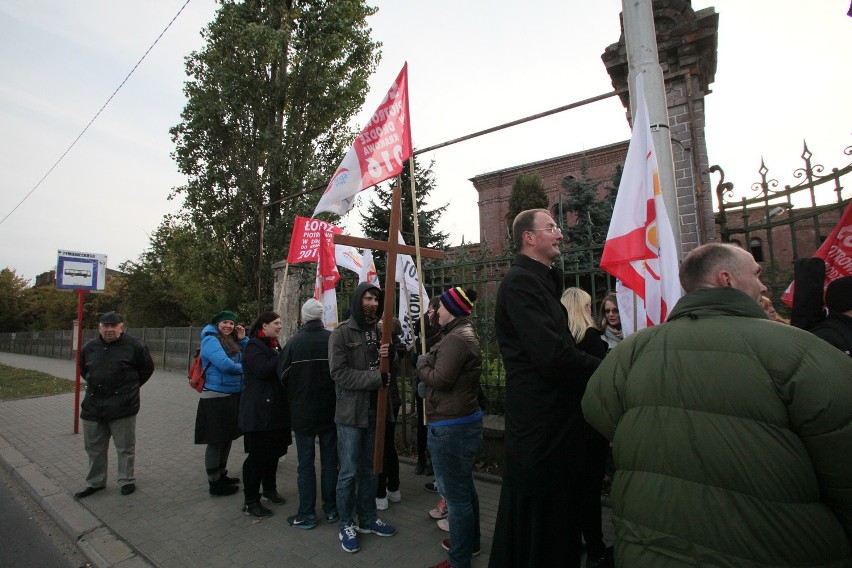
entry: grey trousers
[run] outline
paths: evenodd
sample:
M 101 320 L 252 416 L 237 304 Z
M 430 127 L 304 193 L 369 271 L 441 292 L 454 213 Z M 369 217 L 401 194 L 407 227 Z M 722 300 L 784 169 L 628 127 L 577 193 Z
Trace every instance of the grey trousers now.
M 136 416 L 134 415 L 105 423 L 83 420 L 84 444 L 89 460 L 89 470 L 86 480 L 87 487 L 105 487 L 107 480 L 109 439 L 112 435 L 117 454 L 118 476 L 118 484 L 122 486 L 135 482 L 134 470 L 135 456 L 135 434 Z

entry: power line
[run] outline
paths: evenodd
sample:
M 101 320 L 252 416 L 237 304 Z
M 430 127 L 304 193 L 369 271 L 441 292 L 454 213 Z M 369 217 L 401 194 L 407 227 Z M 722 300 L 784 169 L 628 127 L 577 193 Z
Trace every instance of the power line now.
M 13 214 L 40 186 L 71 150 L 105 109 L 118 92 L 125 84 L 143 61 L 179 16 L 191 0 L 187 0 L 134 66 L 120 84 L 72 142 L 69 146 L 35 185 L 11 211 L 0 221 L 0 225 Z

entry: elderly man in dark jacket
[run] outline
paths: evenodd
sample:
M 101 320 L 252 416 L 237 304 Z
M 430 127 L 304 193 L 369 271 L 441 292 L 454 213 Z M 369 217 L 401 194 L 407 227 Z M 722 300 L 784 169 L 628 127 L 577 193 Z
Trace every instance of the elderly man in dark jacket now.
M 551 264 L 560 254 L 561 232 L 546 209 L 534 209 L 519 213 L 513 223 L 513 240 L 520 251 L 498 289 L 495 319 L 497 337 L 506 373 L 505 422 L 506 461 L 489 565 L 490 568 L 506 568 L 552 566 L 579 567 L 581 554 L 581 528 L 578 509 L 587 435 L 580 406 L 586 383 L 601 360 L 579 351 L 568 328 L 564 308 L 560 302 L 562 284 L 561 275 Z
M 337 467 L 336 430 L 334 422 L 335 404 L 335 391 L 328 366 L 328 348 L 331 332 L 325 329 L 322 322 L 323 304 L 311 297 L 303 305 L 301 311 L 302 326 L 299 332 L 287 342 L 278 362 L 279 377 L 286 388 L 290 407 L 290 420 L 295 435 L 298 460 L 298 473 L 297 482 L 299 501 L 298 513 L 286 519 L 293 528 L 312 529 L 317 525 L 316 508 L 315 439 L 319 439 L 321 470 L 321 496 L 325 522 L 332 523 L 338 520 L 336 500 Z
M 129 495 L 135 491 L 134 461 L 135 457 L 135 432 L 136 416 L 140 408 L 139 388 L 153 375 L 154 365 L 148 349 L 142 342 L 124 333 L 123 318 L 113 310 L 102 315 L 99 322 L 99 336 L 83 345 L 80 354 L 80 373 L 87 383 L 85 396 L 81 404 L 85 448 L 89 458 L 89 470 L 86 481 L 87 487 L 74 495 L 78 498 L 84 498 L 105 488 L 107 477 L 107 454 L 110 436 L 114 439 L 118 460 L 118 480 L 122 495 Z
M 590 380 L 582 405 L 587 421 L 613 442 L 616 471 L 612 488 L 616 565 L 631 568 L 675 568 L 694 566 L 852 567 L 852 404 L 852 361 L 829 344 L 800 329 L 769 322 L 757 302 L 765 288 L 760 279 L 760 267 L 749 252 L 732 245 L 709 243 L 692 250 L 680 266 L 680 281 L 687 294 L 679 300 L 665 323 L 629 336 L 610 353 Z

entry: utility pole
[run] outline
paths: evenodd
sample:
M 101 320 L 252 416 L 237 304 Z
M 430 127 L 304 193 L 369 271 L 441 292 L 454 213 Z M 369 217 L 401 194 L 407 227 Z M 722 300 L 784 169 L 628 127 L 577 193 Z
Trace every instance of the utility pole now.
M 663 73 L 659 61 L 652 5 L 652 0 L 622 0 L 623 16 L 623 24 L 629 71 L 628 80 L 632 118 L 636 116 L 635 101 L 635 81 L 637 74 L 644 73 L 645 96 L 647 103 L 654 145 L 657 155 L 660 182 L 663 198 L 673 231 L 679 259 L 682 255 L 681 226 L 679 218 L 670 131 Z

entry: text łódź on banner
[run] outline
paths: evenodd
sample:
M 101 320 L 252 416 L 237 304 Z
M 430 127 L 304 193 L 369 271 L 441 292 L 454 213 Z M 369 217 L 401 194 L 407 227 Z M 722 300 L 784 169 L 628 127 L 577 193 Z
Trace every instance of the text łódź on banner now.
M 355 140 L 328 185 L 313 213 L 312 218 L 323 211 L 343 215 L 351 209 L 358 193 L 401 173 L 405 163 L 412 155 L 411 131 L 409 117 L 407 69 L 407 62 L 380 105 L 360 134 Z
M 632 135 L 608 233 L 600 264 L 601 268 L 618 279 L 616 290 L 624 337 L 638 330 L 664 322 L 669 313 L 682 294 L 678 274 L 678 256 L 674 237 L 661 192 L 656 154 L 653 143 L 643 85 L 643 74 L 636 77 L 636 101 Z

